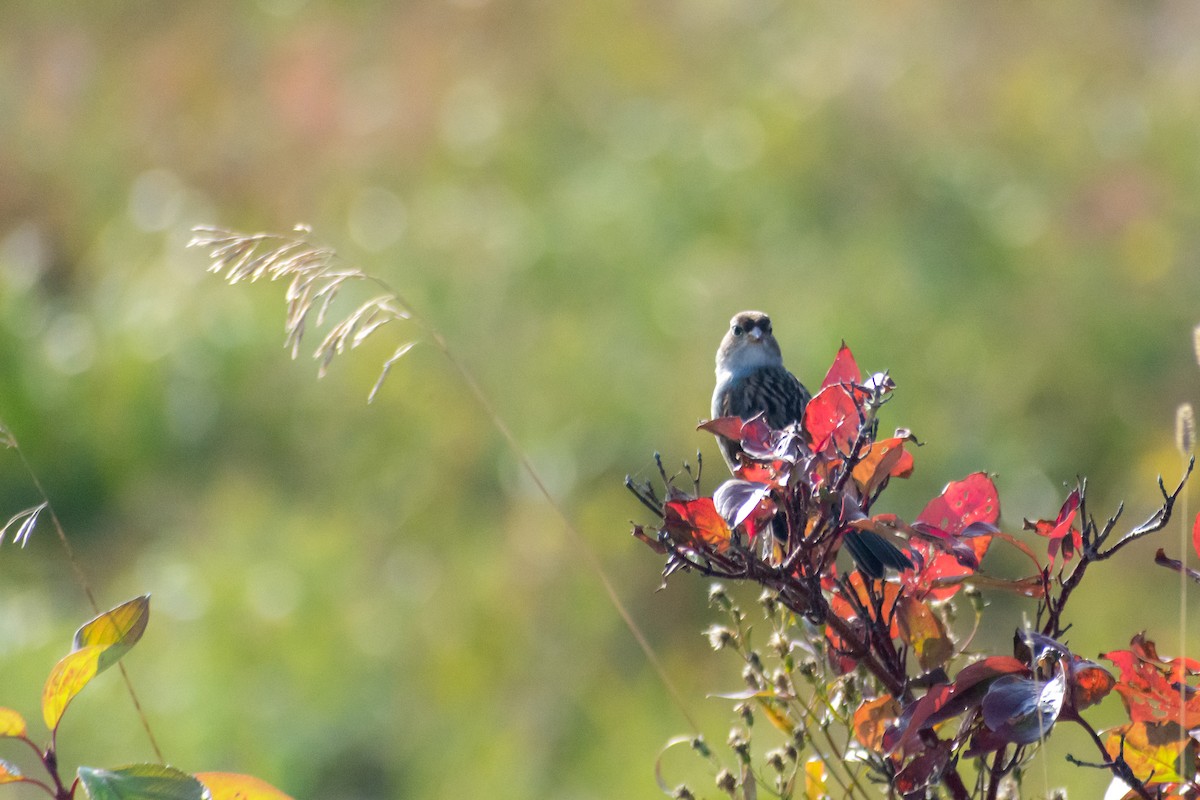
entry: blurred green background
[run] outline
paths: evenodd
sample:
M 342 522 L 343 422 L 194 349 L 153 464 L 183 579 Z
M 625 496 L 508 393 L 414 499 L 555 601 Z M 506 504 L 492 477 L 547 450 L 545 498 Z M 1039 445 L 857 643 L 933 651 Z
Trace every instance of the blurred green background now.
M 1188 2 L 848 3 L 765 0 L 365 2 L 50 3 L 7 0 L 0 10 L 0 409 L 46 488 L 104 605 L 152 592 L 151 628 L 126 662 L 168 760 L 183 769 L 252 772 L 300 798 L 652 798 L 658 749 L 688 727 L 604 596 L 597 578 L 450 368 L 431 346 L 419 345 L 394 370 L 378 402 L 364 403 L 380 362 L 414 331 L 387 329 L 317 383 L 314 365 L 282 351 L 282 286 L 224 287 L 185 244 L 197 223 L 284 231 L 303 221 L 347 260 L 392 281 L 442 331 L 520 439 L 601 559 L 712 741 L 724 742 L 730 704 L 705 695 L 738 689 L 740 665 L 707 649 L 704 582 L 684 575 L 658 594 L 658 559 L 628 536 L 629 520 L 647 517 L 621 486 L 623 475 L 652 476 L 655 449 L 674 465 L 703 449 L 717 481 L 716 447 L 693 427 L 708 411 L 714 351 L 732 312 L 754 306 L 771 312 L 790 367 L 814 386 L 844 338 L 867 370 L 889 369 L 900 387 L 883 427 L 908 426 L 924 441 L 913 480 L 891 489 L 888 509 L 911 518 L 947 481 L 981 469 L 996 473 L 1007 529 L 1058 511 L 1065 483 L 1088 474 L 1097 515 L 1126 499 L 1132 525 L 1156 505 L 1155 475 L 1180 473 L 1171 433 L 1176 404 L 1200 397 L 1190 329 L 1199 319 L 1200 7 Z M 24 549 L 0 549 L 0 701 L 37 720 L 41 681 L 90 610 L 48 525 Z M 1143 627 L 1170 654 L 1178 650 L 1177 580 L 1148 564 L 1156 545 L 1178 555 L 1176 528 L 1163 538 L 1102 566 L 1075 602 L 1074 647 L 1088 655 L 1124 646 Z M 115 672 L 101 677 L 72 707 L 59 738 L 64 764 L 111 765 L 153 758 Z M 1095 760 L 1084 738 L 1063 730 L 1025 791 L 1066 784 L 1077 798 L 1100 796 L 1105 776 L 1065 765 L 1065 753 Z M 0 457 L 0 516 L 31 505 L 38 498 L 15 453 Z M 998 597 L 986 647 L 1002 647 L 1029 607 Z M 667 777 L 716 793 L 687 757 L 671 760 Z M 1023 562 L 1004 554 L 991 569 L 1019 573 Z M 1121 719 L 1113 698 L 1096 719 Z

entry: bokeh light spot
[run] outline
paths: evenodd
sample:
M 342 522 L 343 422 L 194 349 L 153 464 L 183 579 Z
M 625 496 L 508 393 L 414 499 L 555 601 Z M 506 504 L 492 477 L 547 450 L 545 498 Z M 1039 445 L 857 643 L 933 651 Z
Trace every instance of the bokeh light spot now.
M 49 257 L 49 253 L 42 230 L 36 223 L 27 220 L 16 225 L 0 242 L 0 273 L 9 286 L 19 292 L 29 289 L 36 283 L 46 268 Z
M 441 114 L 441 127 L 442 139 L 452 150 L 474 162 L 482 162 L 491 152 L 495 139 L 502 129 L 503 121 L 501 102 L 496 90 L 483 80 L 470 78 L 457 83 L 448 93 L 444 101 Z
M 74 312 L 64 312 L 56 316 L 51 320 L 43 340 L 43 345 L 47 363 L 63 375 L 75 375 L 86 371 L 93 365 L 96 351 L 95 333 L 92 322 L 82 314 Z
M 351 238 L 362 248 L 374 252 L 382 251 L 397 242 L 405 231 L 408 217 L 407 210 L 402 200 L 393 192 L 382 187 L 370 186 L 364 188 L 357 193 L 349 209 L 347 224 Z
M 764 150 L 765 134 L 762 126 L 755 117 L 743 110 L 735 109 L 723 113 L 712 119 L 702 134 L 702 144 L 705 155 L 714 166 L 727 171 L 735 171 L 749 167 L 759 160 Z
M 180 180 L 170 170 L 154 169 L 143 173 L 136 178 L 131 187 L 128 203 L 128 213 L 133 224 L 142 231 L 153 232 L 165 230 L 177 220 L 184 204 L 185 188 Z
M 261 619 L 268 621 L 276 621 L 284 619 L 293 613 L 299 604 L 302 589 L 300 579 L 295 570 L 285 564 L 264 562 L 253 565 L 247 572 L 247 599 L 250 606 Z
M 1175 256 L 1176 246 L 1174 233 L 1159 220 L 1154 218 L 1141 218 L 1131 222 L 1126 228 L 1122 237 L 1120 249 L 1125 269 L 1130 278 L 1141 284 L 1152 283 L 1162 279 L 1170 270 Z

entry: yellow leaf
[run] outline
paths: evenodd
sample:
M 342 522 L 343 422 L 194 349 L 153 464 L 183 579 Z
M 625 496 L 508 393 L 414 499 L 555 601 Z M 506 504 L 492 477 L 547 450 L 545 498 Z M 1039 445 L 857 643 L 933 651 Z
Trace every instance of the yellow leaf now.
M 824 763 L 818 758 L 814 758 L 807 761 L 805 765 L 805 800 L 828 800 L 829 796 L 827 789 L 827 774 Z
M 93 645 L 72 652 L 59 661 L 52 670 L 43 690 L 42 705 L 43 717 L 48 727 L 54 731 L 68 705 L 74 697 L 98 672 L 99 659 L 106 647 Z
M 5 708 L 0 708 L 0 737 L 24 737 L 27 730 L 26 724 L 22 716 L 17 712 L 11 709 Z
M 74 639 L 74 649 L 79 650 L 91 645 L 102 645 L 108 647 L 118 644 L 130 649 L 142 636 L 150 617 L 150 595 L 142 595 L 102 614 L 79 628 Z
M 795 732 L 795 726 L 786 713 L 786 706 L 778 706 L 769 700 L 763 699 L 760 704 L 761 709 L 770 722 L 778 729 L 786 735 L 791 737 Z
M 1185 780 L 1179 769 L 1180 756 L 1187 747 L 1187 739 L 1175 721 L 1158 723 L 1135 722 L 1111 730 L 1105 742 L 1106 749 L 1114 759 L 1120 753 L 1139 779 L 1145 781 L 1153 777 L 1154 782 L 1171 783 Z
M 949 637 L 941 620 L 922 602 L 906 595 L 900 598 L 897 611 L 897 620 L 901 633 L 901 638 L 913 648 L 923 669 L 928 670 L 941 666 L 953 656 L 953 644 Z
M 195 778 L 211 791 L 212 800 L 292 800 L 292 798 L 260 779 L 246 775 L 218 772 L 203 772 L 195 774 Z

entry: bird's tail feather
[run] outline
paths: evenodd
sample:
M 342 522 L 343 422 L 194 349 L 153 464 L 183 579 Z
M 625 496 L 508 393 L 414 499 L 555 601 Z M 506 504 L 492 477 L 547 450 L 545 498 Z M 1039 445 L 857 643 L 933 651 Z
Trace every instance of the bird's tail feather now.
M 883 537 L 871 531 L 851 531 L 844 537 L 844 544 L 860 570 L 865 575 L 874 579 L 882 578 L 887 567 L 891 567 L 898 570 L 912 569 L 914 565 L 908 557 L 899 548 Z

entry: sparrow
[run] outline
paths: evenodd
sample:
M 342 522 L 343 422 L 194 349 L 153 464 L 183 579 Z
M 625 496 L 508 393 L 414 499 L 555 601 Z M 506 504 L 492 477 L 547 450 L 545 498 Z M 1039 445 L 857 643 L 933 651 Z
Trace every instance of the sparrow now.
M 762 412 L 768 426 L 778 430 L 800 421 L 811 394 L 799 380 L 784 367 L 780 346 L 774 337 L 770 317 L 761 311 L 743 311 L 733 316 L 716 355 L 716 384 L 713 394 L 711 411 L 713 418 L 732 416 L 747 420 Z M 882 578 L 886 567 L 909 570 L 914 566 L 906 555 L 890 542 L 872 531 L 849 531 L 843 541 L 861 572 L 873 578 Z M 718 435 L 718 441 L 724 458 L 731 472 L 737 472 L 741 451 L 740 442 Z M 781 526 L 773 525 L 777 532 Z

